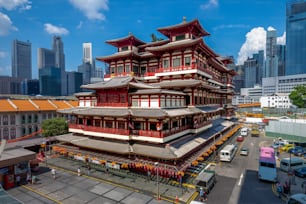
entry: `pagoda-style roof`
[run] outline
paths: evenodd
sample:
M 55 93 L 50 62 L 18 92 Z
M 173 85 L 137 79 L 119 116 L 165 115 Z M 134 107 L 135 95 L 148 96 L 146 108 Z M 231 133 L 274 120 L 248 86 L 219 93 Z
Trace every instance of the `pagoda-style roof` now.
M 184 80 L 178 80 L 164 81 L 157 83 L 152 84 L 152 86 L 154 86 L 164 88 L 168 88 L 185 87 L 196 87 L 201 85 L 202 83 L 202 81 L 201 80 L 191 79 L 188 79 Z
M 204 30 L 197 19 L 196 19 L 189 22 L 186 22 L 185 20 L 181 23 L 176 25 L 165 27 L 157 29 L 159 32 L 170 38 L 171 34 L 176 33 L 185 33 L 191 31 L 197 37 L 201 37 L 211 35 L 206 31 Z
M 146 50 L 146 51 L 151 52 L 159 52 L 163 51 L 174 50 L 180 48 L 189 47 L 193 45 L 195 45 L 201 42 L 203 42 L 202 38 L 197 38 L 195 39 L 186 39 L 178 41 L 170 42 L 170 43 L 158 46 L 151 47 L 147 47 Z
M 136 94 L 134 95 L 149 94 L 161 94 L 176 95 L 185 95 L 187 94 L 177 91 L 168 90 L 157 88 L 153 88 L 155 89 L 144 89 L 138 90 L 135 92 L 130 93 L 131 95 Z
M 128 76 L 124 76 L 126 77 L 116 77 L 109 79 L 111 80 L 96 83 L 92 84 L 82 85 L 81 88 L 97 90 L 98 89 L 109 89 L 116 88 L 131 87 L 139 89 L 156 89 L 156 87 L 142 82 L 136 81 L 134 77 Z
M 94 92 L 80 92 L 73 94 L 77 97 L 83 97 L 96 96 Z
M 137 47 L 137 46 L 145 44 L 145 43 L 137 38 L 132 34 L 129 34 L 128 36 L 121 38 L 110 40 L 106 41 L 106 43 L 110 44 L 116 47 L 121 47 L 131 45 L 133 45 Z
M 92 84 L 82 85 L 81 88 L 88 89 L 94 89 L 92 90 L 101 89 L 105 89 L 118 88 L 127 87 L 129 83 L 133 81 L 134 79 L 134 78 L 130 76 L 125 76 L 127 77 L 119 77 L 111 78 L 110 80 L 96 83 Z
M 168 39 L 164 39 L 166 40 L 163 40 L 152 42 L 147 43 L 143 45 L 138 46 L 139 50 L 140 49 L 148 47 L 151 47 L 158 46 L 169 43 L 171 41 Z
M 109 63 L 110 62 L 113 60 L 117 60 L 123 58 L 132 57 L 133 55 L 133 57 L 137 56 L 140 57 L 139 53 L 138 53 L 134 50 L 129 50 L 125 51 L 117 52 L 111 55 L 99 57 L 96 57 L 96 60 Z

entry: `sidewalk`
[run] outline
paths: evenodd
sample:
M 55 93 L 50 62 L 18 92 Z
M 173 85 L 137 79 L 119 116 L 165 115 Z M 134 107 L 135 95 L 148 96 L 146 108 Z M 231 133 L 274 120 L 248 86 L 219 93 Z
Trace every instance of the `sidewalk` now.
M 279 169 L 278 170 L 278 180 L 280 183 L 282 187 L 283 187 L 287 182 L 290 188 L 290 192 L 287 194 L 282 193 L 281 199 L 284 201 L 287 201 L 288 197 L 291 195 L 299 193 L 306 193 L 305 191 L 306 187 L 306 183 L 305 178 L 301 178 L 294 175 L 289 175 L 288 172 L 285 172 Z M 273 184 L 272 186 L 272 190 L 275 195 L 278 196 L 279 196 L 276 188 L 276 184 Z M 279 161 L 281 160 L 277 160 L 277 165 L 279 168 Z
M 58 157 L 59 158 L 49 158 L 47 162 L 47 166 L 56 168 L 61 169 L 61 168 L 72 172 L 73 173 L 77 174 L 77 169 L 81 168 L 82 175 L 87 175 L 87 176 L 105 180 L 106 182 L 110 182 L 126 186 L 134 189 L 138 189 L 139 191 L 147 194 L 151 194 L 152 196 L 156 196 L 157 186 L 157 182 L 154 178 L 150 179 L 146 176 L 141 175 L 137 176 L 130 174 L 121 174 L 115 170 L 111 170 L 107 171 L 106 169 L 97 170 L 92 168 L 89 175 L 84 163 L 73 160 L 66 159 Z M 178 186 L 173 186 L 159 182 L 159 192 L 163 200 L 170 202 L 174 202 L 178 198 L 182 202 L 186 203 L 194 194 L 195 190 L 191 189 L 176 187 Z M 112 174 L 111 171 L 115 171 L 113 172 L 117 174 Z

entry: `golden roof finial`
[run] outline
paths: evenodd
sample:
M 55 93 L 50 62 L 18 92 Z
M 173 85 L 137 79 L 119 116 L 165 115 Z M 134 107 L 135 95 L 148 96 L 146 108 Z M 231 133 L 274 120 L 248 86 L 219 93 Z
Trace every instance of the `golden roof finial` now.
M 183 16 L 183 23 L 186 23 L 186 18 L 187 17 Z

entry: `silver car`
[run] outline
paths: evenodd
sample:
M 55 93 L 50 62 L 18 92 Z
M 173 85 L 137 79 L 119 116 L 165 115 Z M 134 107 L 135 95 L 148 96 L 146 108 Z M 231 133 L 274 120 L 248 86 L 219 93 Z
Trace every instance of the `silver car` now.
M 240 151 L 240 155 L 247 156 L 249 153 L 249 149 L 245 147 L 242 147 Z

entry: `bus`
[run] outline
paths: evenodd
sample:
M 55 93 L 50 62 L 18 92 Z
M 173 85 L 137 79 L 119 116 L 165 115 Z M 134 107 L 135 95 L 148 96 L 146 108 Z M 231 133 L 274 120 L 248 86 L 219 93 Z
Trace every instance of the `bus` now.
M 275 182 L 277 181 L 277 171 L 275 155 L 274 150 L 272 147 L 261 147 L 260 150 L 259 163 L 258 174 L 258 178 L 261 180 L 263 180 Z
M 248 128 L 246 127 L 242 127 L 244 128 L 241 128 L 240 132 L 241 136 L 248 136 Z
M 225 161 L 230 162 L 234 157 L 237 151 L 237 146 L 233 144 L 228 144 L 230 145 L 226 145 L 220 152 L 220 161 Z

